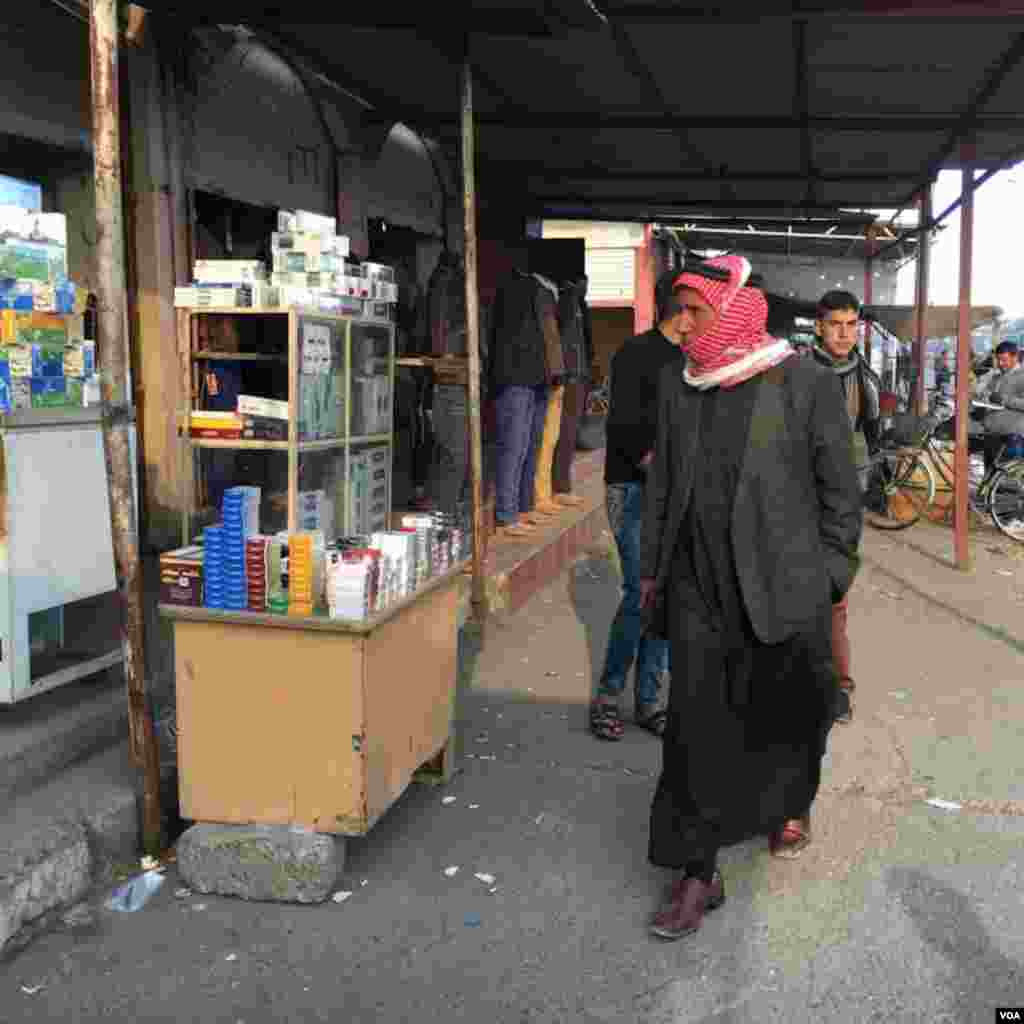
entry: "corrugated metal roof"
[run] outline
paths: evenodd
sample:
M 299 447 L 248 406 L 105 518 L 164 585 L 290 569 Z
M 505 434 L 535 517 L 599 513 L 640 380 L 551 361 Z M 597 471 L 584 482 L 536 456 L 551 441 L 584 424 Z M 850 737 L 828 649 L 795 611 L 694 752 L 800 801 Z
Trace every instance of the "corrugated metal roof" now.
M 331 8 L 331 24 L 322 24 L 308 1 L 296 0 L 286 7 L 211 1 L 208 18 L 231 19 L 274 33 L 376 108 L 369 119 L 398 119 L 454 144 L 459 136 L 457 75 L 464 32 L 475 73 L 480 190 L 518 202 L 532 215 L 623 219 L 697 210 L 798 216 L 812 211 L 903 206 L 942 167 L 957 166 L 959 141 L 975 133 L 980 168 L 1024 154 L 1024 116 L 1019 101 L 1024 85 L 1024 3 L 1007 0 L 919 5 L 872 0 L 717 5 L 713 8 L 664 0 L 553 0 L 540 5 L 517 2 L 452 3 L 439 10 L 422 4 L 342 5 Z M 184 9 L 187 4 L 152 0 L 154 9 Z

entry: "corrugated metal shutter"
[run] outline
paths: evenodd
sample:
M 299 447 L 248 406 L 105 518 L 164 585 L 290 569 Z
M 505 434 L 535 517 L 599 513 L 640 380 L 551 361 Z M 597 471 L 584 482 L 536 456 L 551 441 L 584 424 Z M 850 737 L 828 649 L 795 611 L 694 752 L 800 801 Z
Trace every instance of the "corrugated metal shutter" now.
M 588 300 L 592 302 L 605 301 L 618 301 L 626 305 L 633 303 L 634 293 L 635 249 L 631 247 L 622 248 L 588 248 L 586 252 L 586 271 L 589 279 L 588 292 Z

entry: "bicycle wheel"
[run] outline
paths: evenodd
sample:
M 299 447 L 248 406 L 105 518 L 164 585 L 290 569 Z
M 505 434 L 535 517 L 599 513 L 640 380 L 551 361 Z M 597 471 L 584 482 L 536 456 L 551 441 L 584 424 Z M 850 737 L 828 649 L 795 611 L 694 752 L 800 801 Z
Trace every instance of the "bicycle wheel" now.
M 864 513 L 866 522 L 877 529 L 898 530 L 905 529 L 917 523 L 934 500 L 936 487 L 934 476 L 929 466 L 917 452 L 883 451 L 873 458 L 868 474 L 864 498 Z
M 1013 461 L 998 471 L 990 486 L 988 498 L 990 515 L 996 527 L 1007 536 L 1024 544 L 1024 461 Z

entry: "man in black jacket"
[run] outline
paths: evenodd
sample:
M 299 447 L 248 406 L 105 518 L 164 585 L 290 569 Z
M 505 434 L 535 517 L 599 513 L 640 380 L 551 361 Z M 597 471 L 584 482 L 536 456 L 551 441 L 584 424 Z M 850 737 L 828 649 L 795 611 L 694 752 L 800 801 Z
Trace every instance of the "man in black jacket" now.
M 881 383 L 858 349 L 858 333 L 860 321 L 860 304 L 856 296 L 846 291 L 836 290 L 828 292 L 819 300 L 816 325 L 817 340 L 813 352 L 815 361 L 838 377 L 841 382 L 853 433 L 854 462 L 862 475 L 871 453 L 877 449 L 881 415 L 880 408 Z M 840 691 L 836 721 L 845 724 L 851 722 L 853 714 L 852 693 L 855 687 L 851 674 L 851 651 L 847 628 L 848 599 L 845 594 L 833 607 L 833 647 L 835 663 L 840 680 Z
M 656 735 L 663 733 L 665 717 L 657 703 L 662 678 L 668 669 L 668 645 L 666 639 L 643 632 L 640 586 L 640 538 L 644 506 L 644 485 L 653 454 L 657 424 L 655 396 L 660 373 L 668 363 L 681 360 L 680 342 L 693 327 L 692 316 L 675 301 L 670 288 L 678 270 L 664 275 L 656 287 L 658 326 L 625 342 L 612 359 L 605 470 L 607 516 L 619 553 L 623 582 L 623 596 L 611 629 L 604 668 L 591 713 L 591 729 L 600 739 L 619 740 L 624 732 L 619 703 L 631 667 L 635 664 L 635 722 Z

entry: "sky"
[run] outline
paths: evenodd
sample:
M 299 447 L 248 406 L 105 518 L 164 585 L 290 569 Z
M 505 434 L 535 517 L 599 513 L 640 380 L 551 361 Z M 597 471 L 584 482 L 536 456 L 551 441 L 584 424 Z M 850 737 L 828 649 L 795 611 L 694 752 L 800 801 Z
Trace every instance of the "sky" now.
M 995 305 L 1003 308 L 1005 320 L 1024 315 L 1024 163 L 995 175 L 975 191 L 972 303 L 976 305 Z M 944 226 L 933 239 L 929 292 L 929 302 L 936 305 L 953 305 L 958 302 L 959 278 L 960 210 L 942 222 Z M 937 215 L 960 194 L 961 176 L 960 171 L 943 171 L 933 189 L 933 210 Z M 915 261 L 903 268 L 898 279 L 896 302 L 902 304 L 914 304 Z

